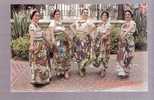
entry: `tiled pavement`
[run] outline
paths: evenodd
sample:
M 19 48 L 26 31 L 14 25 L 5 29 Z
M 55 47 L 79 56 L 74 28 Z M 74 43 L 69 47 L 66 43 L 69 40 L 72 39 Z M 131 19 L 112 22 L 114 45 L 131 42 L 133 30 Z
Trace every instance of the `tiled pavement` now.
M 38 88 L 33 87 L 30 83 L 30 68 L 28 62 L 23 61 L 19 61 L 11 60 L 11 90 L 14 91 L 18 92 L 23 91 L 21 92 L 34 91 L 47 91 L 51 92 L 68 91 L 103 91 L 123 91 L 121 90 L 128 91 L 142 91 L 146 90 L 147 80 L 147 70 L 148 64 L 147 66 L 148 60 L 148 53 L 146 52 L 136 52 L 136 55 L 133 61 L 134 63 L 132 68 L 131 69 L 131 73 L 130 78 L 122 80 L 118 78 L 117 77 L 115 71 L 115 60 L 116 56 L 115 55 L 111 55 L 109 68 L 108 68 L 106 77 L 105 78 L 101 78 L 97 75 L 98 69 L 91 67 L 93 66 L 88 66 L 87 71 L 87 75 L 83 78 L 80 77 L 77 72 L 77 67 L 75 64 L 72 68 L 71 75 L 70 79 L 66 80 L 64 79 L 60 79 L 54 78 L 51 82 L 51 83 L 45 86 Z
M 25 73 L 27 69 L 28 70 L 29 70 L 28 66 L 29 68 L 29 63 L 28 63 L 24 61 L 17 61 L 11 60 L 11 86 L 13 86 L 17 80 L 19 78 L 25 74 L 27 73 Z M 27 74 L 28 75 L 31 73 Z

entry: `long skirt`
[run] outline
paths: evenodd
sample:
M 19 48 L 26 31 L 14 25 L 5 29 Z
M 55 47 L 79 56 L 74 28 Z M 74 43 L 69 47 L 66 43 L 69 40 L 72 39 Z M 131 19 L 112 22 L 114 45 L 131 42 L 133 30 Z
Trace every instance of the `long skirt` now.
M 132 64 L 132 59 L 134 55 L 135 44 L 134 43 L 133 38 L 134 40 L 133 36 L 129 35 L 124 39 L 120 39 L 118 45 L 117 60 L 118 64 L 117 62 L 117 67 L 118 75 L 121 76 L 129 76 L 130 68 L 131 62 Z
M 57 36 L 56 39 L 55 44 L 53 50 L 54 48 L 53 53 L 53 65 L 55 66 L 54 70 L 55 68 L 56 75 L 63 75 L 70 70 L 71 62 L 70 64 L 71 60 L 70 47 L 70 42 L 65 38 L 61 36 Z
M 94 54 L 93 52 L 94 56 L 94 60 L 93 65 L 98 68 L 99 67 L 101 67 L 101 70 L 106 70 L 108 68 L 108 64 L 110 56 L 110 38 L 109 37 L 103 40 L 102 41 L 99 35 L 95 38 L 94 43 L 93 50 Z
M 50 70 L 48 61 L 47 52 L 47 47 L 44 40 L 34 40 L 33 47 L 34 49 L 29 52 L 29 59 L 31 70 L 32 80 L 32 84 L 44 84 L 49 83 L 50 77 Z
M 91 39 L 90 35 L 85 35 L 87 36 L 83 39 L 79 39 L 81 38 L 75 36 L 73 39 L 73 57 L 75 61 L 76 62 L 77 62 L 80 75 L 83 76 L 85 75 L 85 70 L 86 72 L 85 68 L 89 63 L 90 65 L 91 60 L 90 57 L 91 59 L 91 54 L 92 50 L 91 52 L 92 48 L 92 37 Z

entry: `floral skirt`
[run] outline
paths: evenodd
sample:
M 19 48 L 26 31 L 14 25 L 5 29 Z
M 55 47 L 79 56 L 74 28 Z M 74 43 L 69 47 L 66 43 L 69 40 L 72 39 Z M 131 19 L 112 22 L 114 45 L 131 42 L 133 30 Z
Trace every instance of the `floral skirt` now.
M 100 37 L 96 37 L 96 39 L 94 41 L 93 52 L 94 56 L 93 65 L 96 67 L 100 67 L 101 64 L 103 64 L 104 68 L 102 69 L 106 69 L 107 68 L 110 56 L 110 39 L 109 38 L 104 40 L 101 40 Z
M 34 40 L 33 46 L 33 50 L 30 50 L 29 55 L 29 60 L 31 68 L 32 82 L 34 84 L 45 84 L 49 82 L 50 76 L 50 70 L 48 62 L 47 51 L 47 47 L 45 43 L 45 41 L 41 40 Z
M 122 69 L 125 73 L 129 73 L 130 69 L 130 65 L 133 57 L 133 54 L 135 47 L 133 39 L 134 38 L 130 36 L 124 39 L 120 40 L 119 39 L 118 47 L 117 56 L 117 60 L 119 64 L 120 67 L 122 67 Z
M 55 68 L 54 68 L 56 72 L 57 75 L 63 74 L 67 71 L 69 71 L 71 64 L 70 65 L 71 59 L 70 46 L 69 42 L 70 43 L 67 39 L 63 38 L 64 39 L 59 38 L 57 40 L 56 38 L 55 44 L 53 50 L 54 48 L 53 53 L 53 65 L 55 65 Z
M 90 56 L 91 58 L 92 46 L 92 37 L 91 39 L 90 35 L 87 35 L 84 39 L 80 39 L 80 38 L 75 36 L 73 39 L 73 49 L 72 47 L 73 51 L 73 57 L 76 63 L 77 62 L 78 63 L 80 68 L 78 69 L 82 69 L 86 67 L 85 66 L 91 62 L 90 59 L 91 61 Z

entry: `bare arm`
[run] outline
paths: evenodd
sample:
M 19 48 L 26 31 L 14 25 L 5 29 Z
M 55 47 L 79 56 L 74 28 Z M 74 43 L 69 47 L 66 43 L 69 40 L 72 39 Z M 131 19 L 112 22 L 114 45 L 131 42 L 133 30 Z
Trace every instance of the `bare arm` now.
M 76 28 L 74 27 L 76 27 L 75 23 L 74 23 L 70 25 L 70 29 L 72 30 L 73 34 L 76 34 Z
M 126 33 L 128 33 L 135 32 L 136 26 L 136 24 L 132 22 L 132 24 L 131 22 L 127 30 L 126 29 Z
M 96 31 L 96 27 L 91 27 L 93 28 L 90 28 L 88 33 L 92 33 L 92 32 Z
M 33 48 L 34 39 L 33 36 L 34 32 L 29 32 L 30 40 L 30 48 L 28 49 L 32 50 Z
M 120 34 L 120 37 L 121 35 L 123 39 L 128 33 L 135 32 L 136 26 L 136 24 L 134 23 L 130 23 L 129 27 L 124 31 L 123 30 Z
M 50 40 L 50 43 L 53 44 L 55 43 L 55 38 L 54 34 L 53 27 L 49 27 L 48 30 L 48 40 Z
M 106 38 L 110 35 L 111 31 L 111 29 L 107 29 L 107 31 L 105 33 L 102 37 L 102 39 Z

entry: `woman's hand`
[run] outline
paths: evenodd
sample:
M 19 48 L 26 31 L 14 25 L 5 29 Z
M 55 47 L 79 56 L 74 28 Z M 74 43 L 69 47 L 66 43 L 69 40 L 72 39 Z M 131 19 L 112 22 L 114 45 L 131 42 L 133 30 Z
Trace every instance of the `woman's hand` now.
M 35 51 L 35 49 L 32 43 L 29 48 L 30 53 L 31 52 Z
M 126 34 L 128 33 L 124 32 L 122 33 L 121 33 L 120 37 L 122 38 L 120 39 L 125 39 L 126 38 Z
M 77 26 L 75 24 L 71 24 L 70 27 L 71 30 L 74 36 L 77 32 L 75 27 Z

